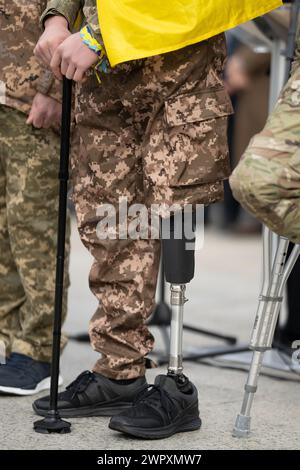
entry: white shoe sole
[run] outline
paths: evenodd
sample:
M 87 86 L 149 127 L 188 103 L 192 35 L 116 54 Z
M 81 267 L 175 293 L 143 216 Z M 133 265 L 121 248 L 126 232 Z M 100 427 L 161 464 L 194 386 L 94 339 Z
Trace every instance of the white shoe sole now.
M 7 394 L 21 396 L 27 396 L 34 395 L 42 391 L 51 389 L 50 388 L 51 379 L 52 378 L 48 377 L 39 382 L 35 388 L 36 389 L 23 389 L 21 388 L 0 386 L 0 395 L 2 391 L 2 393 Z M 61 376 L 59 376 L 59 386 L 63 385 L 63 380 Z

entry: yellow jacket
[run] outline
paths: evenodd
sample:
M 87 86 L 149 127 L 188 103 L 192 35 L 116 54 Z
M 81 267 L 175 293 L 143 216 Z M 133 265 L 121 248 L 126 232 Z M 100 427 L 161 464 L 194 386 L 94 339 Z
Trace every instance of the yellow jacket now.
M 100 25 L 104 43 L 109 60 L 112 66 L 125 61 L 146 57 L 176 50 L 191 44 L 202 41 L 251 19 L 264 14 L 282 5 L 282 0 L 97 0 L 97 5 Z

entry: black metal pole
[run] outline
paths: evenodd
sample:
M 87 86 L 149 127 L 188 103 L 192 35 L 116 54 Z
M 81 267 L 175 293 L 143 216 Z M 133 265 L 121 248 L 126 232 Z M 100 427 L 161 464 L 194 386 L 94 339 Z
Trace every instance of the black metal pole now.
M 57 247 L 56 281 L 55 290 L 54 317 L 52 354 L 51 373 L 50 406 L 46 418 L 34 423 L 34 431 L 42 433 L 49 433 L 53 432 L 60 433 L 65 433 L 70 432 L 71 424 L 61 419 L 57 408 L 60 355 L 61 331 L 64 281 L 65 243 L 66 231 L 67 201 L 69 170 L 69 161 L 70 139 L 72 99 L 72 81 L 64 77 L 63 82 L 63 96 L 62 111 L 61 134 L 59 181 L 60 182 L 59 193 L 58 224 Z

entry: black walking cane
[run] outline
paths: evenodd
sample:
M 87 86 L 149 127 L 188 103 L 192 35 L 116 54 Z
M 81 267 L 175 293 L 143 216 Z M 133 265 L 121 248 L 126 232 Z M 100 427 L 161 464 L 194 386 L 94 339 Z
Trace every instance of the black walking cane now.
M 61 419 L 57 407 L 60 357 L 61 327 L 62 311 L 63 293 L 65 246 L 67 203 L 68 182 L 69 174 L 69 159 L 70 137 L 72 97 L 72 81 L 63 77 L 63 96 L 62 111 L 61 134 L 60 162 L 59 179 L 60 183 L 59 194 L 59 201 L 58 224 L 57 247 L 56 281 L 55 292 L 55 302 L 52 351 L 51 378 L 50 403 L 49 410 L 45 418 L 34 423 L 34 431 L 41 433 L 70 433 L 71 424 Z

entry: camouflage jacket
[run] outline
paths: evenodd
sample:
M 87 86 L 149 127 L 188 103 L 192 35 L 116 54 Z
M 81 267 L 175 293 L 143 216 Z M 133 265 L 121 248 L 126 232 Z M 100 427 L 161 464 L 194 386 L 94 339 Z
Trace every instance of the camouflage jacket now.
M 32 101 L 36 93 L 39 92 L 53 97 L 59 100 L 61 99 L 61 86 L 58 82 L 54 80 L 52 73 L 39 63 L 33 54 L 34 47 L 41 33 L 39 22 L 39 18 L 46 6 L 47 0 L 0 0 L 0 103 L 17 109 L 23 112 L 28 113 L 31 107 Z
M 51 0 L 47 2 L 47 8 L 44 12 L 42 16 L 41 21 L 43 22 L 46 16 L 58 14 L 64 16 L 67 20 L 69 24 L 69 29 L 74 29 L 75 22 L 80 12 L 83 17 L 81 20 L 84 24 L 88 24 L 93 33 L 94 37 L 103 45 L 99 24 L 97 8 L 96 4 L 96 0 Z

